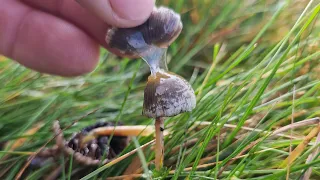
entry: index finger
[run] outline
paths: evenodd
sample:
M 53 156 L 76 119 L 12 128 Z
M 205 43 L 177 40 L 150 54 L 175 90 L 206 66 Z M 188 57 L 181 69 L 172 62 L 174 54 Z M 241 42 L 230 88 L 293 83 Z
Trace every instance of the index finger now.
M 109 26 L 104 22 L 95 16 L 79 5 L 76 1 L 72 0 L 20 0 L 23 2 L 33 7 L 56 16 L 62 18 L 79 27 L 103 46 L 108 48 L 104 40 L 105 34 Z
M 109 24 L 116 25 L 123 27 L 129 27 L 136 26 L 143 23 L 147 19 L 151 12 L 153 8 L 154 4 L 154 0 L 87 0 L 78 0 L 86 5 L 91 4 L 91 7 L 88 7 L 92 12 L 96 7 L 92 9 L 93 4 L 97 4 L 94 6 L 98 6 L 102 9 L 99 11 L 105 11 L 104 18 L 100 16 L 99 18 L 93 14 L 93 13 L 82 7 L 74 0 L 21 0 L 24 2 L 32 6 L 55 15 L 63 18 L 71 22 L 81 28 L 105 47 L 108 48 L 105 42 L 105 33 L 109 27 L 105 21 L 108 16 L 109 20 Z M 120 17 L 128 16 L 128 12 L 133 15 L 130 17 L 126 17 L 127 20 L 122 20 L 125 19 Z M 97 3 L 88 3 L 88 1 L 94 1 Z M 104 2 L 103 4 L 100 2 Z

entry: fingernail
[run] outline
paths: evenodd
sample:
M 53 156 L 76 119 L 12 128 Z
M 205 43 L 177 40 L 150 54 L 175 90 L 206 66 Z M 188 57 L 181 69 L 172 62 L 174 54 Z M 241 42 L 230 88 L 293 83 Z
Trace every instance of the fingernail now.
M 155 0 L 76 0 L 79 4 L 104 21 L 110 25 L 125 28 L 137 26 L 145 22 L 149 17 L 154 7 Z
M 121 19 L 137 21 L 135 20 L 146 20 L 150 15 L 153 9 L 154 5 L 154 0 L 109 0 L 111 7 L 116 15 Z

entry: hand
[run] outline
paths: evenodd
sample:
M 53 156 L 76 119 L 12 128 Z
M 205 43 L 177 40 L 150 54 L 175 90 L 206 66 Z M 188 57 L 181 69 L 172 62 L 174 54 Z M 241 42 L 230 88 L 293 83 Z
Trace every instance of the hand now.
M 40 72 L 64 76 L 75 76 L 87 73 L 93 70 L 99 58 L 99 44 L 115 53 L 112 49 L 108 48 L 105 42 L 105 35 L 107 30 L 111 25 L 119 27 L 133 27 L 141 24 L 149 17 L 154 5 L 154 0 L 77 0 L 82 4 L 82 8 L 75 0 L 0 0 L 0 53 L 15 60 L 25 66 Z M 89 12 L 95 12 L 95 15 Z M 83 7 L 87 7 L 87 10 Z

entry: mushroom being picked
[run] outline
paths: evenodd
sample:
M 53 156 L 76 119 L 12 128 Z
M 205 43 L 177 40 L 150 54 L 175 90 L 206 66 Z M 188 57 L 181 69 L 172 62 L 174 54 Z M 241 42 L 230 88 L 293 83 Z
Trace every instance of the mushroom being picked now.
M 134 28 L 129 28 L 125 29 L 119 28 L 112 28 L 107 32 L 106 39 L 109 46 L 116 49 L 122 54 L 126 56 L 139 56 L 143 58 L 150 67 L 151 74 L 148 78 L 148 81 L 144 93 L 143 114 L 148 117 L 155 118 L 156 144 L 156 153 L 155 158 L 156 168 L 159 169 L 163 166 L 163 155 L 164 151 L 163 146 L 164 117 L 168 117 L 177 115 L 181 113 L 193 110 L 196 105 L 196 100 L 194 92 L 190 84 L 183 78 L 167 70 L 166 61 L 166 52 L 167 48 L 178 36 L 182 29 L 182 23 L 179 15 L 172 10 L 164 7 L 155 8 L 148 20 L 143 24 Z

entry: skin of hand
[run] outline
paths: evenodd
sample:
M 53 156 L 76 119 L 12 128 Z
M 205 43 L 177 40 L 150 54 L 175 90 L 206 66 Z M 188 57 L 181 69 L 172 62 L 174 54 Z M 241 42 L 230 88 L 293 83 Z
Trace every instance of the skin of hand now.
M 154 8 L 155 0 L 77 0 L 78 2 L 74 0 L 0 0 L 0 54 L 6 56 L 31 69 L 44 73 L 63 76 L 78 76 L 92 71 L 95 67 L 99 59 L 99 53 L 100 45 L 106 48 L 113 53 L 117 53 L 116 50 L 109 48 L 105 42 L 105 36 L 107 29 L 113 26 L 124 28 L 133 27 L 141 24 L 146 21 Z

